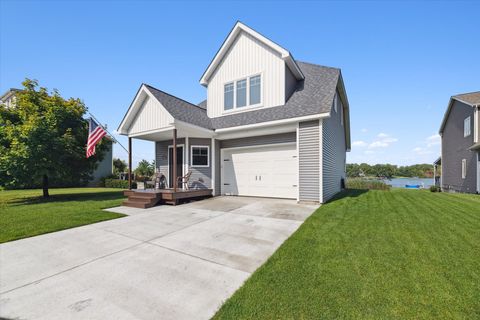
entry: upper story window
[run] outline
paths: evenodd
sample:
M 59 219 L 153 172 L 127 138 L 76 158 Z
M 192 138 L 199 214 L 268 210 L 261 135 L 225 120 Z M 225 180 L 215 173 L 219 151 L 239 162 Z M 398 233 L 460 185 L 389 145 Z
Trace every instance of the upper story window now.
M 466 137 L 470 136 L 471 132 L 471 119 L 469 115 L 464 121 L 464 137 Z
M 262 84 L 261 79 L 261 75 L 256 75 L 250 77 L 231 82 L 224 85 L 224 111 L 229 111 L 233 109 L 245 107 L 250 106 L 256 106 L 261 104 L 262 100 L 261 88 Z
M 261 101 L 261 77 L 262 76 L 259 75 L 252 77 L 250 79 L 250 92 L 249 90 L 250 95 L 249 104 L 251 105 L 255 105 L 260 103 Z
M 224 85 L 224 110 L 229 110 L 233 109 L 234 105 L 234 85 L 233 83 L 229 83 Z
M 247 96 L 247 81 L 248 80 L 244 79 L 236 82 L 236 107 L 242 107 L 246 106 Z

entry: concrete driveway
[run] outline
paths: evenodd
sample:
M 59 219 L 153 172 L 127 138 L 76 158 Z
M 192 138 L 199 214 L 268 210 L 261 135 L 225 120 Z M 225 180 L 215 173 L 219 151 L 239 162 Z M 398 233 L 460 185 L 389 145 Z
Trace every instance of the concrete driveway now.
M 230 197 L 219 197 L 174 207 L 162 206 L 144 210 L 120 207 L 109 210 L 126 213 L 127 217 L 16 241 L 0 245 L 0 317 L 19 319 L 209 319 L 221 305 L 301 224 L 317 207 L 306 205 L 300 205 L 288 200 Z

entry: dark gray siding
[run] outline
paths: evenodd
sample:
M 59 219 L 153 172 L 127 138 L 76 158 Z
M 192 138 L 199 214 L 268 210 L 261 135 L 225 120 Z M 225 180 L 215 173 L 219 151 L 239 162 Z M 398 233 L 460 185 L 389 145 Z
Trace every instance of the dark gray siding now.
M 221 148 L 231 148 L 251 146 L 255 146 L 272 144 L 283 143 L 296 142 L 296 132 L 288 132 L 290 133 L 285 133 L 270 135 L 249 137 L 243 138 L 224 140 L 220 140 Z
M 285 101 L 289 101 L 287 100 L 289 99 L 296 89 L 297 85 L 297 81 L 288 67 L 285 67 Z
M 188 166 L 192 172 L 189 185 L 193 189 L 197 189 L 212 188 L 212 183 L 211 179 L 212 175 L 212 163 L 213 161 L 212 156 L 211 139 L 205 138 L 189 138 L 189 152 Z M 199 146 L 209 146 L 209 167 L 192 167 L 190 162 L 191 158 L 191 150 L 190 146 L 194 145 Z
M 221 167 L 220 154 L 221 156 L 220 147 L 220 142 L 219 140 L 215 140 L 215 160 L 214 158 L 215 164 L 215 194 L 213 195 L 219 195 L 221 192 Z
M 299 124 L 299 130 L 298 134 L 299 138 L 298 146 L 299 150 L 299 201 L 311 201 L 320 202 L 320 123 L 317 119 L 316 121 L 303 122 Z
M 337 99 L 337 108 L 332 108 L 331 117 L 323 120 L 323 124 L 322 128 L 323 132 L 323 162 L 323 202 L 325 202 L 332 198 L 335 194 L 341 191 L 341 179 L 345 178 L 346 145 L 345 140 L 345 133 L 344 122 L 342 126 L 341 118 L 344 114 L 341 99 Z
M 442 189 L 459 192 L 476 193 L 476 188 L 477 166 L 476 153 L 467 149 L 473 145 L 474 112 L 474 108 L 458 101 L 454 101 L 451 110 L 444 128 L 442 140 Z M 469 115 L 471 118 L 471 130 L 472 134 L 468 137 L 464 137 L 464 121 Z M 466 179 L 462 179 L 461 173 L 462 159 L 466 159 L 467 163 L 467 175 Z
M 212 151 L 210 146 L 211 140 L 207 138 L 189 138 L 189 145 L 184 147 L 189 149 L 187 153 L 185 148 L 184 151 L 184 156 L 186 157 L 188 152 L 188 159 L 184 159 L 192 172 L 189 184 L 190 188 L 194 189 L 211 188 L 211 179 L 212 155 Z M 210 147 L 210 162 L 209 167 L 190 167 L 190 145 L 204 145 Z M 168 176 L 168 146 L 173 144 L 172 140 L 155 142 L 156 166 L 158 171 L 162 173 L 166 176 Z M 178 141 L 178 145 L 185 144 L 185 139 L 181 138 Z

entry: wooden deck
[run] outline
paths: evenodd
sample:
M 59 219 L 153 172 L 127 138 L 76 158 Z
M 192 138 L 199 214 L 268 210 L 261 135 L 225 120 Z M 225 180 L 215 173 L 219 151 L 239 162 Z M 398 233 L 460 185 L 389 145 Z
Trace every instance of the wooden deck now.
M 123 202 L 124 206 L 139 208 L 149 208 L 159 204 L 169 204 L 174 205 L 191 200 L 196 200 L 212 196 L 212 189 L 183 190 L 178 188 L 176 192 L 172 189 L 147 189 L 143 190 L 125 190 L 123 194 L 129 198 Z

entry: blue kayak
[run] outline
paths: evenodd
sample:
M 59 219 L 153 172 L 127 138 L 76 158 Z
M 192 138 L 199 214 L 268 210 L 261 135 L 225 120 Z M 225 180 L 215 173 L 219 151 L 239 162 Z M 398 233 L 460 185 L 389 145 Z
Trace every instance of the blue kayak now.
M 420 189 L 421 186 L 419 185 L 407 185 L 409 184 L 405 185 L 405 188 L 410 189 Z

